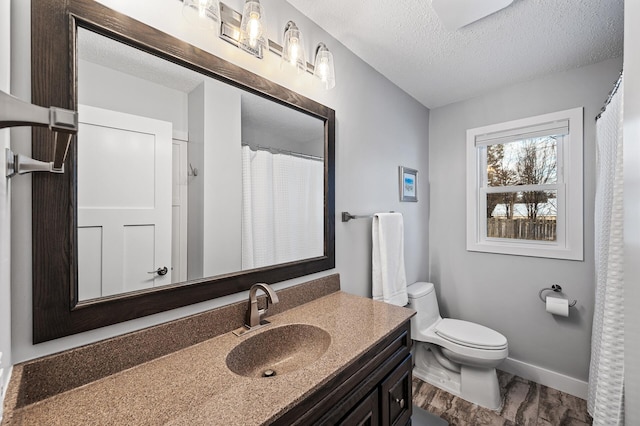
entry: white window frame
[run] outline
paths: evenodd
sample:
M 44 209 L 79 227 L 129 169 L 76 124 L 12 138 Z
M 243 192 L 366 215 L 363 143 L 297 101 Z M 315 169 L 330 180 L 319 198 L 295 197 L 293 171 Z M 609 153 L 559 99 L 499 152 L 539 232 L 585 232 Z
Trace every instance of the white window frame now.
M 583 107 L 571 109 L 467 130 L 467 250 L 472 251 L 584 261 L 583 238 Z M 479 148 L 488 142 L 477 143 L 478 138 L 485 141 L 493 136 L 502 138 L 497 143 L 503 143 L 513 135 L 512 141 L 521 139 L 516 135 L 533 132 L 537 126 L 548 127 L 549 123 L 558 123 L 568 121 L 568 133 L 558 144 L 558 183 L 550 190 L 557 190 L 557 237 L 556 242 L 494 238 L 486 237 L 486 202 L 487 184 L 484 179 L 486 158 L 482 159 L 482 153 L 487 151 Z M 528 186 L 522 186 L 520 190 L 527 190 Z

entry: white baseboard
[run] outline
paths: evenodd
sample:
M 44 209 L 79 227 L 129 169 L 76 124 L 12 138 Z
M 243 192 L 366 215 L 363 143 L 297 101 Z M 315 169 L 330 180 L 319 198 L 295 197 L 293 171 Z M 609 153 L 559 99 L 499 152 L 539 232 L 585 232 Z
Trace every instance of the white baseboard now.
M 588 393 L 588 383 L 584 381 L 556 372 L 537 366 L 520 361 L 508 357 L 504 362 L 499 365 L 498 369 L 521 377 L 535 382 L 551 388 L 556 389 L 583 399 L 587 399 Z

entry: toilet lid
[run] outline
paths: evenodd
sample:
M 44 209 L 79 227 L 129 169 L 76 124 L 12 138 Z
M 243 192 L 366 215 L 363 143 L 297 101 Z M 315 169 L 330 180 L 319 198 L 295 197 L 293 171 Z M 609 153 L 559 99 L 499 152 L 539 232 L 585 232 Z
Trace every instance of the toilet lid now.
M 439 336 L 455 343 L 471 347 L 482 349 L 504 349 L 507 345 L 507 340 L 503 335 L 487 327 L 474 323 L 466 321 L 453 319 L 444 319 L 437 324 L 435 331 Z
M 409 298 L 414 298 L 414 299 L 422 297 L 434 291 L 434 287 L 432 283 L 422 282 L 417 282 L 412 284 L 407 287 L 407 293 Z

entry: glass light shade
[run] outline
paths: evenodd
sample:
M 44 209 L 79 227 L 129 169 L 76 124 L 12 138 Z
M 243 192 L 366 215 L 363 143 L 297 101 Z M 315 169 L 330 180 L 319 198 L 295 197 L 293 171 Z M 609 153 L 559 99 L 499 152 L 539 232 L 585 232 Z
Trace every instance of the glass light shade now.
M 264 32 L 264 24 L 265 22 L 264 9 L 258 0 L 246 0 L 243 8 L 242 17 L 240 28 L 240 43 L 241 43 L 253 49 L 257 48 L 259 44 L 266 44 L 263 36 Z
M 307 70 L 306 59 L 302 34 L 294 22 L 289 21 L 285 28 L 282 56 L 282 63 L 287 63 L 297 68 L 298 72 L 303 72 Z
M 324 43 L 320 43 L 316 49 L 316 54 L 314 64 L 314 76 L 318 78 L 322 85 L 327 91 L 335 87 L 335 73 L 333 56 Z
M 218 0 L 184 0 L 182 13 L 185 19 L 191 24 L 199 27 L 212 28 L 216 28 L 216 24 L 219 20 L 219 4 Z

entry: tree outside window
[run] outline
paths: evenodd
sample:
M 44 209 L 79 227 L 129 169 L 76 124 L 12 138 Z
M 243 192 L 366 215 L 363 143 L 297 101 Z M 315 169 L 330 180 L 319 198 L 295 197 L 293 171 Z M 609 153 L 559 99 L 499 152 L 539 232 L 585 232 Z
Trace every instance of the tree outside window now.
M 498 144 L 488 145 L 486 149 L 487 167 L 487 187 L 500 188 L 502 192 L 488 192 L 486 206 L 487 210 L 487 237 L 550 241 L 556 241 L 557 196 L 555 190 L 544 190 L 544 185 L 557 184 L 557 158 L 558 136 L 546 136 Z M 520 190 L 525 186 L 531 190 Z

